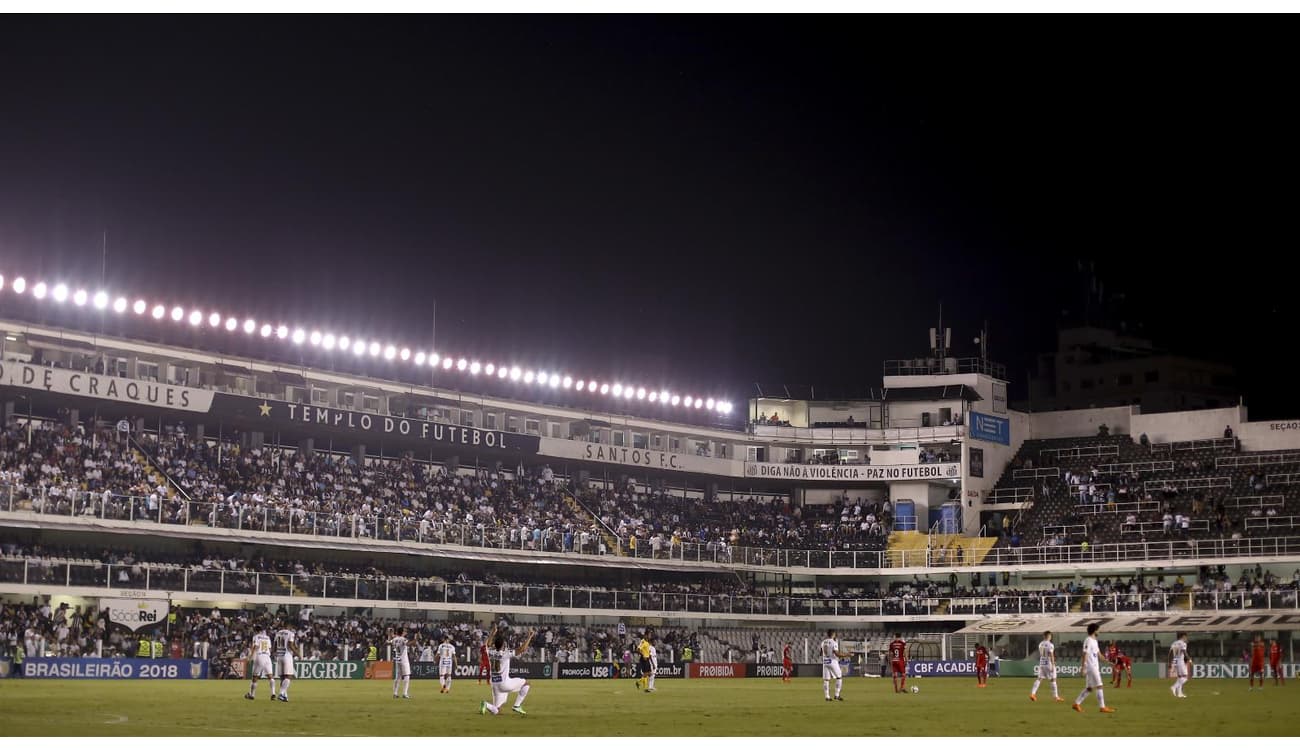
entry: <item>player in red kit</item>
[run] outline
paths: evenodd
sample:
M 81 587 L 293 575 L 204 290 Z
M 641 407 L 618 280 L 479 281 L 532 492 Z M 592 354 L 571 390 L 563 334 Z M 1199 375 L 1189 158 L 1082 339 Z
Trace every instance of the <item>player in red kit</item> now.
M 1132 661 L 1113 641 L 1107 649 L 1106 658 L 1113 668 L 1113 678 L 1112 686 L 1116 688 L 1120 687 L 1123 677 L 1127 672 L 1127 686 L 1132 688 Z
M 1285 684 L 1285 679 L 1280 666 L 1281 654 L 1281 648 L 1279 642 L 1274 638 L 1270 643 L 1268 654 L 1270 668 L 1272 672 L 1274 680 L 1276 686 Z
M 1266 648 L 1261 635 L 1256 634 L 1251 645 L 1249 675 L 1250 685 L 1249 689 L 1253 691 L 1256 673 L 1259 677 L 1259 689 L 1262 689 L 1264 685 L 1265 673 L 1264 669 Z
M 494 626 L 491 632 L 488 636 L 480 645 L 480 668 L 478 684 L 482 684 L 483 680 L 489 678 L 491 671 L 491 664 L 488 652 L 488 643 L 492 641 L 495 635 L 497 628 Z
M 793 670 L 792 653 L 792 645 L 788 642 L 783 646 L 782 680 L 787 683 L 791 682 Z
M 890 643 L 888 648 L 895 693 L 905 692 L 906 684 L 906 657 L 907 651 L 906 642 L 902 640 L 901 633 L 895 633 L 895 640 Z
M 983 644 L 977 644 L 975 651 L 975 668 L 977 679 L 977 688 L 983 688 L 987 687 L 988 670 L 988 652 Z

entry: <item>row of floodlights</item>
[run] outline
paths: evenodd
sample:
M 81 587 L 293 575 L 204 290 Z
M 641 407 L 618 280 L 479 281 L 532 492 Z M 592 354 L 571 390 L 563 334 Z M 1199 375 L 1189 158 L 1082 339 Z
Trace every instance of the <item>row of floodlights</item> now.
M 230 332 L 242 330 L 245 334 L 290 341 L 295 345 L 306 344 L 329 351 L 350 351 L 357 356 L 382 357 L 387 360 L 413 361 L 414 365 L 451 370 L 540 386 L 573 390 L 697 409 L 704 408 L 726 415 L 732 411 L 732 403 L 725 401 L 679 394 L 632 385 L 571 377 L 557 373 L 453 357 L 433 352 L 413 351 L 409 348 L 315 330 L 262 323 L 250 318 L 241 319 L 219 313 L 166 305 L 118 296 L 110 301 L 110 295 L 102 290 L 91 293 L 84 289 L 72 291 L 64 282 L 49 286 L 43 280 L 30 285 L 21 275 L 10 282 L 9 287 L 14 293 L 22 295 L 28 292 L 38 300 L 51 299 L 58 304 L 70 301 L 79 308 L 89 304 L 99 310 L 125 314 L 128 309 L 137 316 L 149 315 L 156 320 L 167 319 L 199 328 L 203 324 Z M 6 279 L 0 274 L 0 290 L 5 289 Z

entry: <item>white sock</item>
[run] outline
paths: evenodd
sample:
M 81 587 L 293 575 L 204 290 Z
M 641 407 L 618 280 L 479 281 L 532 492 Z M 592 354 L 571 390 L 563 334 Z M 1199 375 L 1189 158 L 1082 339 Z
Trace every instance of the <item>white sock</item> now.
M 1096 691 L 1097 699 L 1100 707 L 1105 708 L 1104 693 L 1102 688 L 1097 688 Z
M 290 683 L 290 678 L 286 677 L 282 679 L 280 691 L 281 695 L 287 698 L 288 691 Z
M 395 677 L 393 681 L 393 694 L 395 697 L 398 695 L 399 687 L 401 681 L 401 677 Z
M 496 695 L 495 700 L 495 704 L 499 709 L 507 701 L 509 697 L 509 693 L 501 692 Z
M 842 678 L 836 678 L 836 685 L 835 696 L 838 697 L 840 696 L 842 689 Z
M 1175 684 L 1175 694 L 1181 695 L 1183 691 L 1183 687 L 1188 679 L 1180 677 L 1177 680 Z
M 1084 701 L 1089 693 L 1089 690 L 1085 688 L 1085 690 L 1079 694 L 1079 695 L 1076 699 L 1075 704 L 1081 705 Z
M 526 682 L 518 692 L 514 707 L 521 707 L 530 689 L 530 685 Z
M 825 698 L 830 699 L 829 686 L 829 682 L 828 678 L 823 680 L 824 694 Z
M 1041 683 L 1041 679 L 1035 679 L 1032 686 L 1031 691 L 1031 696 L 1036 695 Z
M 410 679 L 409 675 L 402 678 L 402 683 L 403 695 L 409 696 L 409 689 Z
M 1057 680 L 1053 679 L 1050 684 L 1051 684 L 1053 696 L 1055 698 L 1059 698 L 1059 693 Z
M 485 701 L 484 703 L 486 708 L 490 713 L 494 714 L 498 714 L 499 710 L 496 703 L 496 696 L 494 695 L 492 701 Z
M 257 685 L 257 681 L 255 680 L 250 682 L 249 694 L 255 696 L 256 692 Z
M 648 689 L 654 690 L 655 686 L 655 682 L 656 676 L 652 671 L 648 678 Z

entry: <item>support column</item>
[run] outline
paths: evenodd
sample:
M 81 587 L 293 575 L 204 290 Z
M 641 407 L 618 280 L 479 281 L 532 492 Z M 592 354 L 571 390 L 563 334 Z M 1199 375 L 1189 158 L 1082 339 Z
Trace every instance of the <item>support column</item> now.
M 305 438 L 299 441 L 298 450 L 299 448 L 299 455 L 305 458 L 311 458 L 314 454 L 314 438 Z

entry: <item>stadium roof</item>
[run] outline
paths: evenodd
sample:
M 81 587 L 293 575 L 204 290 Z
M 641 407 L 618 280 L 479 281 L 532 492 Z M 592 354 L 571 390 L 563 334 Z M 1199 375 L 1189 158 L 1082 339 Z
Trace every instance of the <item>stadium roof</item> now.
M 832 387 L 784 384 L 756 384 L 756 398 L 763 398 L 814 401 L 885 401 L 900 402 L 913 401 L 956 400 L 977 401 L 982 399 L 978 392 L 966 385 L 959 385 L 889 388 Z

